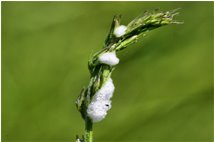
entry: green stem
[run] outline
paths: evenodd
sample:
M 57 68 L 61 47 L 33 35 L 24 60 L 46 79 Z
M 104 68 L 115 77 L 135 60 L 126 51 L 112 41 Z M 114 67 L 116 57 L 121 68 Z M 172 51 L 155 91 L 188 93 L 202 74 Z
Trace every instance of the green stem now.
M 87 117 L 85 120 L 85 133 L 84 142 L 92 142 L 93 140 L 93 122 Z
M 102 86 L 111 75 L 112 71 L 114 70 L 115 66 L 111 66 L 107 64 L 100 63 L 99 58 L 100 55 L 107 52 L 112 52 L 119 51 L 126 48 L 129 45 L 135 42 L 137 42 L 137 39 L 145 35 L 145 33 L 151 30 L 170 24 L 179 24 L 179 22 L 173 20 L 173 17 L 177 14 L 176 10 L 172 10 L 174 11 L 161 12 L 157 12 L 145 13 L 145 15 L 141 17 L 137 18 L 136 18 L 127 25 L 127 28 L 124 35 L 120 37 L 116 37 L 114 34 L 115 29 L 119 26 L 120 26 L 120 20 L 121 16 L 115 16 L 113 20 L 111 28 L 108 36 L 105 42 L 104 47 L 103 49 L 96 53 L 89 59 L 88 66 L 91 76 L 89 84 L 87 88 L 82 90 L 81 93 L 76 102 L 77 108 L 80 112 L 82 116 L 85 121 L 85 134 L 83 139 L 81 139 L 77 138 L 76 142 L 92 142 L 93 132 L 92 130 L 93 124 L 87 113 L 87 109 L 91 102 L 98 89 L 100 89 Z

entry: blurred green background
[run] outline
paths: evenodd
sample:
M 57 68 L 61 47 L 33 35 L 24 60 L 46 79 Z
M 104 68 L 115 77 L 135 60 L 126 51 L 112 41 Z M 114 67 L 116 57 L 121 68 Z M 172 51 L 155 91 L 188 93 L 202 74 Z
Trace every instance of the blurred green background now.
M 213 25 L 214 18 L 213 9 L 213 2 L 2 2 L 2 142 L 9 142 L 74 142 L 76 134 L 83 134 L 84 124 L 74 104 L 76 98 L 79 94 L 82 87 L 87 85 L 89 80 L 89 73 L 87 69 L 87 62 L 91 54 L 101 49 L 110 27 L 113 14 L 123 14 L 122 24 L 126 24 L 137 16 L 142 15 L 145 10 L 153 10 L 157 8 L 164 10 L 170 10 L 181 7 L 180 14 L 176 19 L 186 22 L 182 25 L 172 25 L 160 28 L 148 33 L 143 39 L 118 54 L 120 62 L 113 74 L 116 89 L 113 99 L 113 106 L 105 120 L 94 125 L 94 142 L 209 142 L 213 141 L 213 86 L 212 81 Z

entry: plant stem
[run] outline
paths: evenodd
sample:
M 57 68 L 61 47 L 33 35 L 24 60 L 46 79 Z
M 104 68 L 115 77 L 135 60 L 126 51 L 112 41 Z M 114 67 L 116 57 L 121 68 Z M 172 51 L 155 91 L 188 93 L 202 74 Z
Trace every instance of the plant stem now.
M 85 133 L 84 142 L 92 142 L 93 140 L 93 130 L 92 132 L 93 126 L 93 122 L 87 117 L 85 120 Z
M 124 49 L 129 45 L 136 42 L 140 37 L 144 36 L 147 32 L 160 27 L 163 26 L 171 24 L 179 24 L 179 22 L 175 21 L 174 21 L 173 17 L 178 14 L 177 10 L 174 10 L 170 11 L 162 12 L 154 11 L 156 12 L 145 13 L 142 17 L 136 18 L 127 25 L 126 28 L 125 34 L 119 37 L 115 36 L 114 30 L 115 31 L 120 25 L 120 20 L 121 16 L 115 16 L 113 19 L 112 25 L 110 29 L 110 31 L 105 42 L 103 49 L 102 49 L 96 53 L 89 59 L 88 66 L 90 73 L 91 76 L 89 84 L 86 89 L 84 87 L 82 90 L 76 102 L 77 109 L 79 110 L 85 122 L 85 132 L 84 137 L 85 138 L 81 139 L 77 136 L 76 142 L 92 142 L 93 140 L 93 133 L 92 129 L 93 127 L 93 123 L 92 119 L 89 118 L 87 111 L 88 107 L 92 101 L 94 96 L 96 93 L 111 76 L 111 74 L 113 71 L 115 67 L 108 64 L 104 64 L 100 62 L 99 57 L 103 54 L 109 52 L 116 52 Z

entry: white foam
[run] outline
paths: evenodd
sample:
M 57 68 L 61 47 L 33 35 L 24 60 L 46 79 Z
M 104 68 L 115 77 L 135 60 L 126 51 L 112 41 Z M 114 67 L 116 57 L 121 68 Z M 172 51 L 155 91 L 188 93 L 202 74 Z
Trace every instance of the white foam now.
M 93 100 L 95 101 L 98 100 L 108 100 L 112 98 L 115 88 L 113 82 L 111 78 L 109 78 L 102 87 L 98 90 L 94 96 Z
M 115 28 L 114 33 L 114 34 L 116 37 L 120 37 L 124 35 L 126 32 L 127 27 L 123 25 L 118 26 L 120 27 Z
M 103 85 L 95 94 L 92 100 L 87 109 L 87 115 L 91 118 L 93 122 L 98 122 L 102 120 L 106 117 L 107 113 L 107 112 L 111 107 L 111 101 L 110 99 L 112 98 L 114 91 L 115 88 L 113 82 L 111 78 L 109 78 Z
M 111 107 L 111 101 L 107 101 L 108 100 L 104 101 L 99 101 L 91 102 L 88 107 L 87 112 L 88 116 L 92 119 L 93 122 L 98 122 L 102 120 L 106 117 L 107 113 L 107 112 Z
M 119 60 L 116 55 L 115 51 L 113 52 L 108 52 L 101 54 L 98 58 L 98 59 L 100 62 L 101 63 L 106 64 L 112 66 L 113 66 L 119 63 Z

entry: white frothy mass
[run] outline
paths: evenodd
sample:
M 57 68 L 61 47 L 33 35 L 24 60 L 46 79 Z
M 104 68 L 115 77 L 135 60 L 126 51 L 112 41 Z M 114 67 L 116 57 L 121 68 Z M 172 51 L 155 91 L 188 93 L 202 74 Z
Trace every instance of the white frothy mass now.
M 115 51 L 113 52 L 108 52 L 101 54 L 98 58 L 98 59 L 101 63 L 106 64 L 112 66 L 113 66 L 119 63 L 119 60 L 116 55 Z
M 109 78 L 102 87 L 98 90 L 94 96 L 93 101 L 106 100 L 110 100 L 113 95 L 115 87 L 114 88 L 113 80 L 110 78 Z
M 107 112 L 111 107 L 111 101 L 110 99 L 112 98 L 114 91 L 115 88 L 113 82 L 111 78 L 109 78 L 101 88 L 97 91 L 87 109 L 87 113 L 90 118 L 91 118 L 93 122 L 98 122 L 105 118 L 106 114 L 107 116 Z
M 115 28 L 114 33 L 114 34 L 116 37 L 120 37 L 124 35 L 126 32 L 127 27 L 123 25 L 118 26 L 120 27 Z

